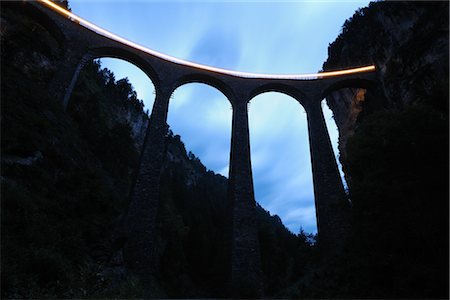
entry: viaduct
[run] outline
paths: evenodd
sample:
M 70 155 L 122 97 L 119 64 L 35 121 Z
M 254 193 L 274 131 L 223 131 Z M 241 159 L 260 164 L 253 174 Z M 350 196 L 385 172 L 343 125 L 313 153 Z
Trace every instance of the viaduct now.
M 259 247 L 255 215 L 255 204 L 249 141 L 248 104 L 251 99 L 261 93 L 274 91 L 286 94 L 297 100 L 305 108 L 307 119 L 313 178 L 319 245 L 324 249 L 336 249 L 341 245 L 348 227 L 346 217 L 349 207 L 337 166 L 321 108 L 321 101 L 332 91 L 345 87 L 374 88 L 376 74 L 373 66 L 338 72 L 328 72 L 306 75 L 273 75 L 236 72 L 196 64 L 176 59 L 140 46 L 109 33 L 45 0 L 37 2 L 30 1 L 23 4 L 57 40 L 64 54 L 64 58 L 49 86 L 49 93 L 61 100 L 62 105 L 66 108 L 80 71 L 87 62 L 93 59 L 105 57 L 119 58 L 134 64 L 147 74 L 155 86 L 156 96 L 147 131 L 127 217 L 127 223 L 129 235 L 124 251 L 125 259 L 130 269 L 140 276 L 144 284 L 149 284 L 155 264 L 155 254 L 153 248 L 153 241 L 159 196 L 159 184 L 161 167 L 163 159 L 164 139 L 168 127 L 166 123 L 170 96 L 179 86 L 194 82 L 203 83 L 219 89 L 230 102 L 233 110 L 230 158 L 228 196 L 231 207 L 232 235 L 231 240 L 230 295 L 240 297 L 263 297 L 263 288 Z

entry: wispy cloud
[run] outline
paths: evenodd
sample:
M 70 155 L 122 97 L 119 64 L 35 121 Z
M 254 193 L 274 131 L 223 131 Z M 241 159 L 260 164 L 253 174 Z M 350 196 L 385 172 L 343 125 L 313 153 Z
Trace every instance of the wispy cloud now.
M 230 30 L 229 27 L 218 27 L 213 30 L 209 29 L 198 39 L 188 56 L 188 60 L 216 67 L 231 69 L 235 69 L 239 64 L 241 56 L 239 35 Z

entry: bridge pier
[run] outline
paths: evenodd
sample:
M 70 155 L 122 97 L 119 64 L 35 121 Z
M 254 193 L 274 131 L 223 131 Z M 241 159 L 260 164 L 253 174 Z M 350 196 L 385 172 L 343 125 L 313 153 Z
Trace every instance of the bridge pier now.
M 52 80 L 49 85 L 49 89 L 50 93 L 56 100 L 61 102 L 64 110 L 67 110 L 68 104 L 73 90 L 77 81 L 80 72 L 87 62 L 93 59 L 93 55 L 87 54 L 83 55 L 79 53 L 86 53 L 81 50 L 66 50 L 70 53 L 66 53 L 65 60 L 61 62 L 59 67 L 55 73 Z
M 318 230 L 318 246 L 326 252 L 338 250 L 343 244 L 348 232 L 348 212 L 350 205 L 346 196 L 333 151 L 322 110 L 321 105 L 321 97 L 313 97 L 305 106 L 307 117 L 312 169 L 317 222 Z
M 156 96 L 143 146 L 136 178 L 131 194 L 131 200 L 127 215 L 127 227 L 128 237 L 124 249 L 124 254 L 125 260 L 129 268 L 139 276 L 142 281 L 147 293 L 151 292 L 150 290 L 153 278 L 156 272 L 157 264 L 155 249 L 155 232 L 157 212 L 159 201 L 160 176 L 162 164 L 164 157 L 164 140 L 168 128 L 166 123 L 168 110 L 169 100 L 173 90 L 162 84 L 155 86 Z
M 231 271 L 230 280 L 232 297 L 243 298 L 261 298 L 264 292 L 262 275 L 260 251 L 256 213 L 250 155 L 250 148 L 247 103 L 248 102 L 244 101 L 233 105 L 232 135 L 230 160 L 229 183 L 228 193 L 232 211 Z

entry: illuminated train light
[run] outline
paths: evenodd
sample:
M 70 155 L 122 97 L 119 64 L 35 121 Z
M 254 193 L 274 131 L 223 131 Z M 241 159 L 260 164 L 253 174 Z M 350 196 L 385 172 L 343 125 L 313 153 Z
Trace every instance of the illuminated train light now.
M 49 0 L 38 0 L 43 4 L 52 9 L 85 27 L 101 35 L 136 49 L 160 58 L 164 60 L 178 64 L 195 68 L 233 76 L 237 77 L 248 78 L 271 79 L 300 80 L 324 78 L 329 77 L 366 72 L 376 71 L 374 65 L 342 70 L 307 74 L 267 74 L 243 72 L 229 70 L 200 64 L 176 58 L 156 51 L 130 41 L 106 30 L 72 13 L 57 5 Z

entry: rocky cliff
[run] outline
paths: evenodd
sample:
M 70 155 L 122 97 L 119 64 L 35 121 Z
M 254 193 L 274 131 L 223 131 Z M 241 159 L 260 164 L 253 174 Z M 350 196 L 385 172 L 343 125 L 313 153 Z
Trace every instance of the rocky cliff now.
M 377 110 L 390 109 L 400 110 L 413 103 L 426 102 L 443 111 L 448 110 L 448 37 L 449 33 L 448 14 L 448 3 L 444 1 L 438 2 L 372 2 L 368 7 L 362 8 L 343 24 L 342 31 L 335 41 L 329 46 L 327 60 L 323 66 L 323 70 L 330 70 L 374 63 L 377 68 L 378 86 L 376 91 L 369 91 L 354 89 L 348 89 L 337 91 L 327 97 L 327 103 L 333 112 L 340 136 L 339 147 L 342 162 L 345 168 L 346 150 L 347 139 L 352 136 L 360 120 L 365 116 Z
M 436 2 L 383 2 L 372 2 L 368 7 L 360 9 L 343 25 L 341 33 L 329 47 L 329 56 L 323 67 L 324 71 L 373 63 L 377 66 L 377 86 L 371 90 L 351 89 L 340 90 L 327 97 L 327 103 L 333 112 L 340 134 L 339 143 L 340 157 L 348 184 L 353 205 L 351 222 L 352 238 L 346 253 L 335 267 L 333 278 L 346 278 L 347 283 L 337 280 L 333 294 L 324 297 L 391 298 L 448 298 L 448 264 L 449 234 L 448 230 L 449 130 L 448 126 L 449 90 L 449 5 L 448 1 Z M 323 289 L 330 286 L 329 282 L 317 284 Z

